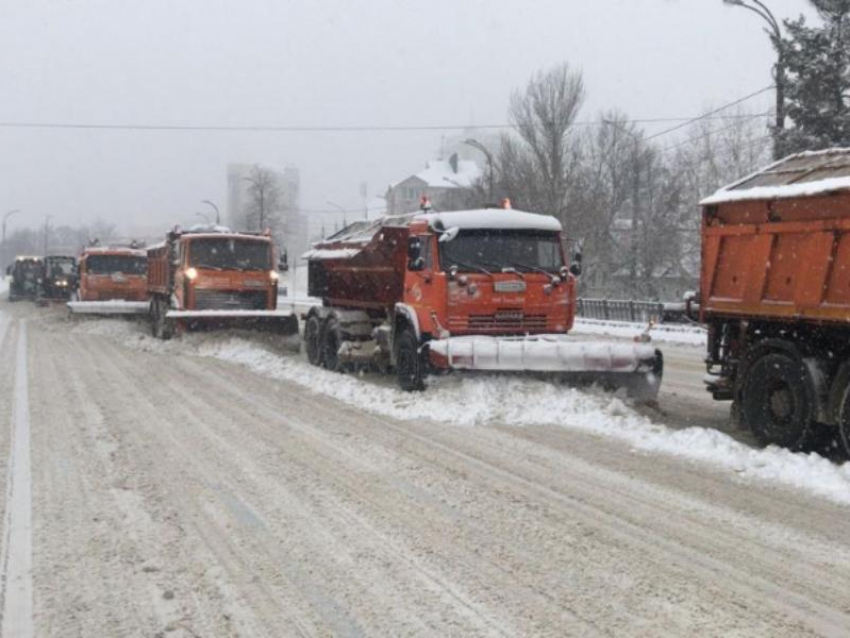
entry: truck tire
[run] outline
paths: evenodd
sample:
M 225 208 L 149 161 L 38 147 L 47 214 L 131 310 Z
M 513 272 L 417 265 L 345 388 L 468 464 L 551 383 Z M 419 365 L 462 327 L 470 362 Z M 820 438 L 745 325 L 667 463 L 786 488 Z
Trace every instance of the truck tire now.
M 425 389 L 424 378 L 424 365 L 419 349 L 419 342 L 414 333 L 408 329 L 403 329 L 396 338 L 396 372 L 400 388 L 404 391 L 410 392 L 415 391 L 421 391 Z
M 343 371 L 339 356 L 339 351 L 342 341 L 342 335 L 338 320 L 332 317 L 330 317 L 325 324 L 320 341 L 321 345 L 321 358 L 323 367 L 331 371 L 338 372 Z
M 161 300 L 155 300 L 153 303 L 155 307 L 154 314 L 154 327 L 153 325 L 154 336 L 163 340 L 170 340 L 174 335 L 174 321 L 166 316 L 168 309 L 167 303 Z
M 322 366 L 321 337 L 321 323 L 317 315 L 311 315 L 306 321 L 304 329 L 304 341 L 308 362 L 313 365 L 318 366 Z
M 803 363 L 786 354 L 772 353 L 757 359 L 748 369 L 746 382 L 741 397 L 741 415 L 748 428 L 762 445 L 774 444 L 793 450 L 798 450 L 806 444 L 812 432 L 816 401 L 814 385 L 809 372 Z
M 838 420 L 840 439 L 847 457 L 850 458 L 850 384 L 844 392 L 840 406 Z

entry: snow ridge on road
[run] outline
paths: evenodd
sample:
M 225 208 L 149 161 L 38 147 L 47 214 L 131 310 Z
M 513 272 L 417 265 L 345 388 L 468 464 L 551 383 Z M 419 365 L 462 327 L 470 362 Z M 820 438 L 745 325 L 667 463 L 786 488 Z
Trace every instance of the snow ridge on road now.
M 817 454 L 793 453 L 777 447 L 755 449 L 713 429 L 697 427 L 674 429 L 653 422 L 622 400 L 608 394 L 571 388 L 519 376 L 501 375 L 454 375 L 432 378 L 425 393 L 404 393 L 394 387 L 388 380 L 369 375 L 364 379 L 329 372 L 310 365 L 301 357 L 274 351 L 258 342 L 239 337 L 193 334 L 179 341 L 163 343 L 144 334 L 139 326 L 126 322 L 101 320 L 79 324 L 74 330 L 116 338 L 133 348 L 156 351 L 182 351 L 239 364 L 265 376 L 297 384 L 312 392 L 329 396 L 372 413 L 407 421 L 431 420 L 462 426 L 501 424 L 513 426 L 556 426 L 585 431 L 625 442 L 637 450 L 650 453 L 658 452 L 692 461 L 707 463 L 732 473 L 737 478 L 771 482 L 803 490 L 842 504 L 850 504 L 850 464 L 837 465 Z
M 2 624 L 0 628 L 0 635 L 18 638 L 30 638 L 33 634 L 32 533 L 32 491 L 26 328 L 26 321 L 20 320 L 16 354 L 14 427 L 10 454 L 6 501 L 7 505 L 3 530 L 2 575 L 3 591 Z M 2 342 L 2 328 L 0 328 L 0 342 Z

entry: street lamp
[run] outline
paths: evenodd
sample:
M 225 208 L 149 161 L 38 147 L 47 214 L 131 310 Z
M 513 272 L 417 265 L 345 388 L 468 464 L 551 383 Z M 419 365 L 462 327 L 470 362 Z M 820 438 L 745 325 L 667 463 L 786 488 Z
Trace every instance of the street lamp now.
M 5 263 L 6 239 L 6 234 L 7 222 L 8 218 L 20 212 L 20 209 L 13 209 L 4 214 L 2 225 L 2 242 L 0 245 L 2 248 L 3 263 Z
M 201 200 L 201 203 L 206 204 L 210 206 L 214 209 L 216 216 L 216 224 L 220 226 L 220 213 L 218 208 L 215 203 L 209 200 L 203 199 L 205 200 Z
M 777 53 L 777 60 L 774 70 L 774 80 L 776 92 L 776 106 L 774 138 L 774 159 L 781 159 L 782 151 L 779 136 L 785 127 L 785 61 L 783 49 L 781 26 L 778 21 L 762 0 L 722 0 L 725 4 L 746 9 L 758 15 L 767 25 L 766 31 Z
M 463 143 L 481 152 L 485 155 L 488 167 L 488 196 L 489 204 L 493 202 L 494 175 L 493 168 L 493 157 L 490 151 L 483 144 L 476 140 L 471 138 L 463 141 Z
M 336 208 L 342 212 L 343 216 L 343 227 L 347 227 L 346 209 L 338 204 L 335 203 L 329 200 L 328 199 L 327 204 Z

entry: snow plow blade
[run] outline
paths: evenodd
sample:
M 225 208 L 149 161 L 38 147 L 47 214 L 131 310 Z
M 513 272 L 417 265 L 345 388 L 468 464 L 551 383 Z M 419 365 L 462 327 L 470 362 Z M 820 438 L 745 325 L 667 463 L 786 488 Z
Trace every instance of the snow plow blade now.
M 72 314 L 118 315 L 129 315 L 148 314 L 150 305 L 147 301 L 140 302 L 119 300 L 111 300 L 109 301 L 71 301 L 66 304 Z
M 285 335 L 298 334 L 298 322 L 296 314 L 291 309 L 278 309 L 274 310 L 169 310 L 165 318 L 196 325 L 206 324 L 215 325 L 226 325 L 241 328 L 268 328 Z
M 581 342 L 562 335 L 542 335 L 523 337 L 452 337 L 430 341 L 428 345 L 433 363 L 439 367 L 464 370 L 543 373 L 547 375 L 554 374 L 568 382 L 580 385 L 598 385 L 610 390 L 625 389 L 630 397 L 643 401 L 653 401 L 658 393 L 663 373 L 663 357 L 661 351 L 651 346 L 635 344 Z

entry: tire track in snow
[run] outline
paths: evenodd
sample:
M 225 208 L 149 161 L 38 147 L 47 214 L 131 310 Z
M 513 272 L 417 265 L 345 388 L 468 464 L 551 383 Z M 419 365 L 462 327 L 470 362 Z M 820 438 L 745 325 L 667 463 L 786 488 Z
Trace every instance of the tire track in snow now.
M 31 638 L 33 634 L 32 533 L 32 497 L 29 412 L 26 327 L 26 320 L 20 320 L 18 332 L 14 393 L 14 408 L 12 442 L 10 452 L 6 515 L 4 519 L 2 577 L 3 597 L 1 635 L 10 638 Z

